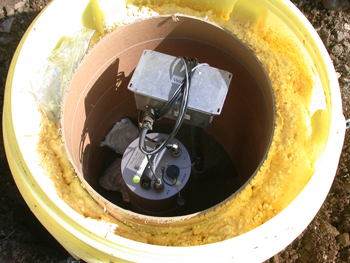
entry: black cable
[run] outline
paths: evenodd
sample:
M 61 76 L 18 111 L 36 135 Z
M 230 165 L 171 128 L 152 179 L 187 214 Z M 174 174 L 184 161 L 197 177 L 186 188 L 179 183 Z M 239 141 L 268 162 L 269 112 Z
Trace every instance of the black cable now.
M 142 133 L 141 124 L 140 126 L 141 122 L 141 116 L 143 111 L 141 110 L 140 109 L 138 116 L 138 124 L 137 122 L 138 126 L 137 124 L 140 133 Z M 153 143 L 157 144 L 157 141 L 148 137 L 147 135 L 146 138 L 147 140 L 152 142 Z
M 161 119 L 165 114 L 169 112 L 169 111 L 173 106 L 177 100 L 181 97 L 183 90 L 183 83 L 180 84 L 180 85 L 174 93 L 173 95 L 156 117 L 157 120 Z
M 184 82 L 182 82 L 176 90 L 172 96 L 167 102 L 165 106 L 161 109 L 156 117 L 157 120 L 161 119 L 173 106 L 176 103 L 183 93 Z M 183 62 L 188 64 L 188 58 L 182 58 L 184 59 Z M 198 60 L 196 59 L 192 60 L 189 61 L 192 62 L 194 61 L 198 66 Z M 188 71 L 189 78 L 190 76 L 191 78 L 192 69 Z M 181 57 L 178 57 L 176 58 L 181 59 Z
M 165 178 L 164 174 L 162 174 L 162 178 L 163 182 L 169 186 L 175 186 L 177 182 L 177 178 L 175 178 L 175 179 L 172 184 L 171 184 L 165 181 L 167 180 L 164 180 L 164 176 Z M 168 177 L 167 178 L 170 180 Z
M 181 89 L 177 89 L 181 91 L 182 97 L 179 110 L 178 117 L 176 120 L 174 127 L 171 133 L 165 141 L 164 141 L 157 147 L 153 150 L 149 151 L 144 148 L 146 136 L 149 129 L 146 125 L 142 130 L 139 142 L 139 147 L 141 151 L 146 155 L 152 155 L 156 154 L 162 150 L 163 148 L 167 146 L 169 142 L 173 139 L 181 127 L 184 120 L 188 105 L 191 78 L 193 73 L 192 71 L 198 64 L 198 59 L 190 60 L 188 58 L 178 57 L 183 62 L 185 69 L 185 78 L 182 85 Z M 175 91 L 176 95 L 171 98 L 171 105 L 176 102 L 179 95 Z M 170 109 L 167 105 L 168 112 Z M 163 114 L 163 110 L 159 111 Z
M 148 164 L 150 165 L 150 168 L 154 178 L 156 181 L 158 179 L 155 173 L 153 163 L 151 163 L 150 158 L 148 155 L 146 155 Z

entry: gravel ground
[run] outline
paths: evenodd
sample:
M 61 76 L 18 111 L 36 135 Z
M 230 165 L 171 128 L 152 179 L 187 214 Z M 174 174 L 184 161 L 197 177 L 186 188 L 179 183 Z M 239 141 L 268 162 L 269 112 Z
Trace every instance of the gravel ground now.
M 272 263 L 289 262 L 350 262 L 350 181 L 349 177 L 350 157 L 350 135 L 348 130 L 340 162 L 332 188 L 324 204 L 308 228 L 291 244 L 281 252 L 266 262 Z M 0 140 L 0 262 L 76 262 L 44 228 L 31 212 L 23 200 L 14 182 L 7 163 L 2 140 Z M 338 75 L 343 101 L 343 112 L 347 120 L 350 118 L 350 8 L 350 0 L 303 0 L 293 0 L 292 2 L 300 9 L 313 25 L 323 41 L 332 59 Z M 24 32 L 42 8 L 46 6 L 50 1 L 46 0 L 0 0 L 0 110 L 2 110 L 3 97 L 7 72 L 14 52 Z

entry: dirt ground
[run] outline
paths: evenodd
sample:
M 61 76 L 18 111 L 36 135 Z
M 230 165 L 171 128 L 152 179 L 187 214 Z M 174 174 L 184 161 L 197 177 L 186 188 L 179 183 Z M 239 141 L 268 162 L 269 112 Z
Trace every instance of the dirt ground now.
M 272 263 L 291 262 L 350 262 L 350 180 L 349 176 L 350 162 L 350 131 L 348 131 L 346 137 L 340 162 L 334 182 L 329 194 L 321 209 L 307 229 L 291 244 L 278 254 L 266 262 Z M 0 262 L 83 262 L 74 260 L 46 230 L 33 215 L 22 198 L 14 182 L 7 163 L 2 140 L 0 140 Z M 309 20 L 320 36 L 330 54 L 337 72 L 343 100 L 343 111 L 346 119 L 350 119 L 350 0 L 333 0 L 329 1 L 323 0 L 293 0 L 292 2 L 300 9 Z M 50 1 L 46 0 L 0 0 L 0 109 L 2 114 L 3 97 L 7 72 L 14 52 L 24 32 L 42 8 L 46 6 Z

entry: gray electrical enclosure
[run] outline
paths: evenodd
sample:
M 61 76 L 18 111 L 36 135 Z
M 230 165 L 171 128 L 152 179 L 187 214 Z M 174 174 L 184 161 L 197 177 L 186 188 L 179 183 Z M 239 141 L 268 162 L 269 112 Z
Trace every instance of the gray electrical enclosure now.
M 146 110 L 147 106 L 158 109 L 162 109 L 169 99 L 170 99 L 185 77 L 185 68 L 181 59 L 154 51 L 144 50 L 129 84 L 128 89 L 134 92 L 138 110 Z M 184 122 L 193 125 L 209 129 L 214 115 L 219 115 L 223 107 L 224 103 L 232 77 L 232 74 L 226 71 L 211 67 L 206 64 L 202 64 L 196 69 L 191 80 L 190 92 L 188 106 Z M 169 112 L 164 116 L 171 119 L 176 119 L 178 115 L 179 105 L 178 101 Z

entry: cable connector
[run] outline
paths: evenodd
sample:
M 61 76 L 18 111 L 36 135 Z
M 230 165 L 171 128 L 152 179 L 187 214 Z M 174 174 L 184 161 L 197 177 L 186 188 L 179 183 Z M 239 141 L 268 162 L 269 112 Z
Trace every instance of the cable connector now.
M 143 129 L 146 128 L 148 130 L 153 130 L 153 125 L 155 118 L 155 110 L 152 108 L 148 106 L 144 114 L 142 121 L 142 123 L 140 123 L 140 127 Z
M 171 154 L 175 157 L 177 157 L 181 156 L 182 151 L 178 144 L 179 143 L 176 143 L 172 144 L 171 150 Z

